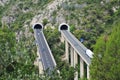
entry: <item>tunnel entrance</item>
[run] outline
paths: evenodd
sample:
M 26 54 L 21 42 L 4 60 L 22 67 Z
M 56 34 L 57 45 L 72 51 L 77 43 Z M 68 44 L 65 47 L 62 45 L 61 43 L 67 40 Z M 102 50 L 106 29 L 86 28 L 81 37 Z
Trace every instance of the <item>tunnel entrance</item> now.
M 42 29 L 44 27 L 40 24 L 35 24 L 34 27 L 34 29 Z
M 60 30 L 68 30 L 68 26 L 66 25 L 61 25 Z
M 69 32 L 69 25 L 68 25 L 64 23 L 62 23 L 59 27 L 59 31 L 62 30 L 68 30 Z

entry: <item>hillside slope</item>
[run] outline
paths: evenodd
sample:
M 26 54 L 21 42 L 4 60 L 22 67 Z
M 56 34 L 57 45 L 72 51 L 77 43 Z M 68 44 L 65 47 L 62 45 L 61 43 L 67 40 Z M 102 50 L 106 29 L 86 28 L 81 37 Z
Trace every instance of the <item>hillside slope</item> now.
M 63 44 L 58 44 L 59 42 L 59 38 L 60 36 L 57 29 L 59 24 L 63 22 L 64 22 L 70 25 L 70 29 L 73 34 L 79 39 L 83 38 L 83 44 L 84 44 L 89 48 L 93 50 L 94 50 L 93 45 L 96 44 L 96 40 L 102 35 L 110 35 L 112 31 L 113 27 L 111 25 L 116 23 L 119 19 L 120 15 L 120 1 L 118 0 L 83 0 L 52 0 L 0 0 L 0 79 L 10 79 L 39 79 L 38 75 L 37 67 L 33 65 L 36 57 L 36 47 L 34 39 L 34 34 L 32 28 L 31 28 L 33 24 L 37 22 L 41 22 L 46 27 L 45 34 L 46 37 L 55 57 L 56 61 L 61 63 L 58 63 L 58 66 L 63 73 L 64 74 L 61 74 L 62 77 L 68 79 L 72 79 L 74 74 L 69 74 L 74 72 L 74 69 L 69 68 L 71 70 L 68 70 L 68 65 L 69 64 L 62 63 L 59 59 L 64 52 L 63 50 L 64 50 Z M 17 74 L 17 78 L 16 77 Z

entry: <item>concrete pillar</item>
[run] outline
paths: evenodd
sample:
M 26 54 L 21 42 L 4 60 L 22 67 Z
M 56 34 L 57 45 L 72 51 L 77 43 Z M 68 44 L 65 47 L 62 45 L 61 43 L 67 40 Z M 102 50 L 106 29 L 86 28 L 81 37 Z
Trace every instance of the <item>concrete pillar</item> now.
M 71 46 L 70 49 L 70 53 L 71 59 L 70 57 L 71 61 L 71 66 L 74 67 L 74 50 Z
M 44 73 L 43 66 L 41 59 L 38 59 L 38 64 L 39 70 L 39 74 L 43 74 Z
M 41 56 L 39 52 L 40 52 L 38 46 L 37 49 L 37 56 L 38 56 L 37 60 L 39 72 L 39 74 L 43 74 L 44 73 L 43 70 L 43 65 L 41 60 Z
M 75 50 L 74 51 L 74 69 L 78 63 L 78 56 Z M 78 72 L 76 70 L 74 80 L 78 80 Z
M 90 79 L 89 70 L 89 66 L 87 64 L 87 79 L 89 80 Z
M 80 78 L 83 78 L 84 76 L 84 62 L 82 58 L 80 56 Z
M 65 41 L 65 54 L 66 60 L 69 64 L 69 46 L 67 41 Z
M 75 50 L 74 51 L 74 68 L 78 62 L 78 56 Z
M 61 39 L 60 37 L 61 42 L 64 42 L 64 38 L 62 34 L 61 35 Z

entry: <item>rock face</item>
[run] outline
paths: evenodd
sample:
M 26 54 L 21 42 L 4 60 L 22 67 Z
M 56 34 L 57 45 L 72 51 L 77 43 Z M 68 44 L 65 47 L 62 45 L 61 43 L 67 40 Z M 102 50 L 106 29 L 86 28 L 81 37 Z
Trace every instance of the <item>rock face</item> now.
M 10 0 L 0 0 L 0 6 L 4 6 L 5 4 L 9 3 Z
M 58 7 L 59 6 L 66 0 L 54 0 L 54 1 L 48 4 L 46 8 L 45 6 L 45 9 L 39 12 L 41 13 L 37 15 L 32 19 L 31 24 L 31 25 L 35 23 L 38 23 L 39 21 L 41 24 L 43 19 L 48 19 L 49 22 L 54 23 L 55 22 L 56 23 L 60 23 L 65 22 L 65 20 L 64 16 L 60 13 L 61 14 L 57 13 Z M 56 15 L 58 16 L 53 16 Z
M 12 16 L 3 16 L 1 21 L 3 25 L 6 24 L 9 28 L 10 26 L 10 25 L 14 20 L 15 22 L 15 18 Z

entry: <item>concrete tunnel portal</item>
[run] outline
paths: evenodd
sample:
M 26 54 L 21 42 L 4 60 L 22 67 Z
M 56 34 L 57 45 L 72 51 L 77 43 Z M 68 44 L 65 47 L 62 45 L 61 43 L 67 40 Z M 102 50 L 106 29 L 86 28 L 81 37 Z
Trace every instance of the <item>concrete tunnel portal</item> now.
M 64 23 L 62 23 L 61 25 L 60 23 L 59 30 L 59 31 L 62 30 L 68 30 L 69 32 L 69 25 L 68 25 Z
M 36 29 L 41 29 L 42 31 L 43 27 L 42 24 L 38 24 L 38 23 L 34 25 L 33 28 Z

